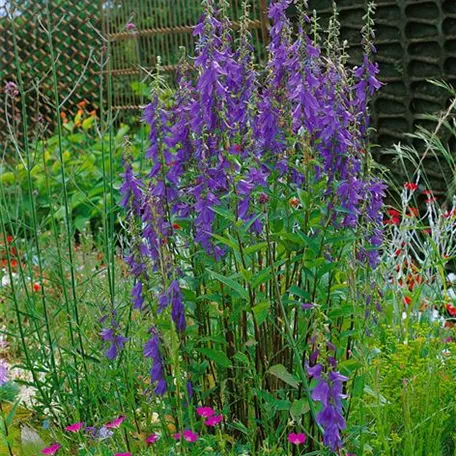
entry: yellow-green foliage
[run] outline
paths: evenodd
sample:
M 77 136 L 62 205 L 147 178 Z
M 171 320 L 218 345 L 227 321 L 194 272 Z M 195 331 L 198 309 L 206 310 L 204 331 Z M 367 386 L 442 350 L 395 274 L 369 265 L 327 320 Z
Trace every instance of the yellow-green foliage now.
M 390 332 L 387 336 L 383 346 L 371 364 L 369 373 L 370 393 L 365 396 L 365 424 L 375 436 L 370 442 L 372 454 L 379 455 L 412 456 L 431 456 L 454 455 L 454 424 L 456 416 L 456 371 L 455 344 L 441 339 L 438 335 L 433 335 L 434 329 L 426 325 L 414 328 L 416 337 L 405 342 L 396 340 Z

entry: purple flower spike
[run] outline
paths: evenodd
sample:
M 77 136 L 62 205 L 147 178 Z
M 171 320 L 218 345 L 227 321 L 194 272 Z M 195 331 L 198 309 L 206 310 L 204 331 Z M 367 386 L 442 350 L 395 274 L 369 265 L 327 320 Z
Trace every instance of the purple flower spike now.
M 166 382 L 164 378 L 164 372 L 163 361 L 162 356 L 160 352 L 160 345 L 161 345 L 157 330 L 154 328 L 150 328 L 151 337 L 147 342 L 144 347 L 144 356 L 147 358 L 151 358 L 153 364 L 150 373 L 152 383 L 155 383 L 155 393 L 160 396 L 165 394 L 167 390 L 167 386 Z

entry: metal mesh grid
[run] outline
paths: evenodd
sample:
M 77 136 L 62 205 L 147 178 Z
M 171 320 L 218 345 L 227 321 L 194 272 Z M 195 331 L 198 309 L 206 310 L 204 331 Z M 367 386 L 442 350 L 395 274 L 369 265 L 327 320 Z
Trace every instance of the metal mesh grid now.
M 7 0 L 0 3 L 0 85 L 3 87 L 7 81 L 17 81 L 17 71 L 13 41 L 13 27 L 11 17 L 15 24 L 20 69 L 27 92 L 27 102 L 32 120 L 40 115 L 48 122 L 53 122 L 54 109 L 52 105 L 52 79 L 48 37 L 43 27 L 47 27 L 46 12 L 46 0 L 20 1 Z M 49 8 L 52 26 L 53 43 L 57 58 L 56 67 L 61 99 L 69 97 L 67 106 L 74 106 L 80 101 L 86 99 L 92 103 L 97 94 L 98 80 L 96 69 L 88 61 L 91 49 L 101 49 L 102 40 L 95 30 L 100 27 L 100 17 L 99 4 L 91 0 L 49 0 Z M 0 106 L 0 123 L 4 122 L 5 117 L 4 106 Z M 78 82 L 77 90 L 72 92 Z

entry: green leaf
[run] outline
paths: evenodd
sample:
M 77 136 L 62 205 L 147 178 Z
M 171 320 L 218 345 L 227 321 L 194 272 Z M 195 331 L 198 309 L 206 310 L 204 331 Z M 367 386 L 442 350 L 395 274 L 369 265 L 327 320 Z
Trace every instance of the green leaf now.
M 268 245 L 267 242 L 261 242 L 254 245 L 248 247 L 244 249 L 244 253 L 247 255 L 257 252 L 257 251 L 265 249 L 267 246 Z
M 83 232 L 86 228 L 88 223 L 90 220 L 90 218 L 79 216 L 77 216 L 74 221 L 74 226 L 79 232 Z
M 234 214 L 230 211 L 226 209 L 219 207 L 215 206 L 211 208 L 212 211 L 220 215 L 224 218 L 234 223 L 236 223 L 236 220 Z
M 236 291 L 238 295 L 242 298 L 246 300 L 249 298 L 248 291 L 242 286 L 240 284 L 230 277 L 226 277 L 215 272 L 210 270 L 207 271 L 215 278 L 215 279 L 224 284 L 228 287 L 234 291 Z
M 10 427 L 12 423 L 18 407 L 20 403 L 20 400 L 17 400 L 14 404 L 5 421 L 7 426 Z
M 289 373 L 285 366 L 281 364 L 277 364 L 268 369 L 268 373 L 280 379 L 280 380 L 296 389 L 299 387 L 300 381 L 294 377 L 291 373 Z
M 244 353 L 238 352 L 234 355 L 234 357 L 233 358 L 240 363 L 245 365 L 249 365 L 249 358 Z
M 303 233 L 299 233 L 299 237 L 305 242 L 315 255 L 317 255 L 319 254 L 320 246 L 318 242 L 314 239 L 311 238 Z
M 239 247 L 237 243 L 232 240 L 229 239 L 221 236 L 214 233 L 212 236 L 219 241 L 233 249 L 233 251 L 239 251 Z
M 293 285 L 289 288 L 289 292 L 294 295 L 300 297 L 305 300 L 307 301 L 310 300 L 310 294 L 305 290 L 295 285 Z
M 199 352 L 208 358 L 216 364 L 223 368 L 227 368 L 231 367 L 231 362 L 224 352 L 208 348 L 197 348 L 198 353 Z
M 3 184 L 11 185 L 12 184 L 16 182 L 15 175 L 11 172 L 4 172 L 0 174 L 0 179 Z
M 310 410 L 310 407 L 307 399 L 299 399 L 299 400 L 295 400 L 292 404 L 290 410 L 290 415 L 292 416 L 293 420 L 298 420 L 301 416 L 305 414 Z
M 252 311 L 256 320 L 258 325 L 261 325 L 267 318 L 269 314 L 270 305 L 271 305 L 269 301 L 265 301 L 258 304 L 253 307 L 252 306 Z

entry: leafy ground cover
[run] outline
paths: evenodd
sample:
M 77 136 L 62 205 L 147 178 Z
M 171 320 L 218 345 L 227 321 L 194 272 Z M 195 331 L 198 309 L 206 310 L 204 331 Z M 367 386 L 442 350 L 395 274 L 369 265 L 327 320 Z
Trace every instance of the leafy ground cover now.
M 0 407 L 1 454 L 118 455 L 365 455 L 438 456 L 455 454 L 455 275 L 451 273 L 456 249 L 456 213 L 450 185 L 448 195 L 434 195 L 412 148 L 396 147 L 397 164 L 415 163 L 409 180 L 395 189 L 400 198 L 392 205 L 386 204 L 388 174 L 370 156 L 368 100 L 380 86 L 373 58 L 373 4 L 361 33 L 365 56 L 363 66 L 351 69 L 338 34 L 337 11 L 324 32 L 301 4 L 299 26 L 293 27 L 286 14 L 291 1 L 279 0 L 269 5 L 272 24 L 268 63 L 262 68 L 253 63 L 246 5 L 240 30 L 233 30 L 225 13 L 226 3 L 203 2 L 205 13 L 195 30 L 198 40 L 194 62 L 182 57 L 175 90 L 170 91 L 158 67 L 151 83 L 151 102 L 144 108 L 145 129 L 129 135 L 128 127 L 115 128 L 110 107 L 93 114 L 82 101 L 74 118 L 64 111 L 54 78 L 57 134 L 18 132 L 14 126 L 27 125 L 27 111 L 15 112 L 18 98 L 25 104 L 19 64 L 17 82 L 9 82 L 4 90 L 6 103 L 21 119 L 11 126 L 0 184 L 1 274 Z M 436 132 L 419 132 L 429 154 L 440 155 L 439 129 L 455 129 L 451 121 L 454 102 L 438 122 Z M 56 62 L 49 28 L 51 62 Z M 451 154 L 442 154 L 452 167 Z

